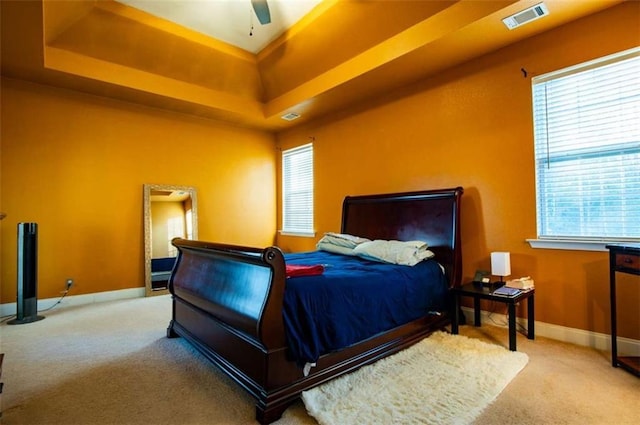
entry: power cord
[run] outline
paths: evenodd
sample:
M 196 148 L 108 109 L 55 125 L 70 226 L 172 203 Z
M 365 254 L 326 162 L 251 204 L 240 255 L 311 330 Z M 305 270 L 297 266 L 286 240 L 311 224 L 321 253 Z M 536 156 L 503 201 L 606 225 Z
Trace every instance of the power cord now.
M 68 285 L 67 289 L 61 292 L 62 296 L 52 305 L 46 309 L 38 310 L 37 313 L 45 312 L 51 310 L 58 305 L 59 305 L 69 292 L 70 290 L 71 285 Z M 2 317 L 2 320 L 0 320 L 0 323 L 3 323 L 13 318 L 18 317 L 15 315 L 8 315 Z
M 488 315 L 488 319 L 494 324 L 498 326 L 504 327 L 508 327 L 508 305 L 494 301 L 490 301 L 490 310 Z M 499 304 L 505 307 L 505 312 L 500 314 L 504 317 L 500 324 L 494 320 L 492 316 L 496 311 Z M 516 327 L 522 332 L 527 332 L 527 329 L 516 319 Z
M 505 306 L 507 305 L 494 301 L 490 301 L 490 308 L 487 317 L 494 324 L 498 326 L 504 327 L 508 325 L 508 322 L 506 317 L 508 313 L 499 313 L 499 314 L 504 315 L 504 320 L 500 323 L 497 322 L 493 317 L 494 313 L 496 313 L 497 307 L 500 305 Z
M 0 323 L 4 323 L 4 322 L 13 318 L 17 316 L 13 315 L 7 315 L 9 316 L 3 316 L 1 321 L 0 319 Z
M 64 298 L 65 298 L 69 291 L 69 289 L 66 290 L 62 292 L 62 296 L 51 306 L 45 309 L 37 311 L 40 312 L 44 312 L 48 311 L 52 309 L 61 303 Z

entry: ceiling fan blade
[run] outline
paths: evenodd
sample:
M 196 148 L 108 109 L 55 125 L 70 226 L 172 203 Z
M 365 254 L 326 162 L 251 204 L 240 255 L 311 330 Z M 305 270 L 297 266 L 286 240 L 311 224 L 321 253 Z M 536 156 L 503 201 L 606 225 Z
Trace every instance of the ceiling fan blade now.
M 262 25 L 267 24 L 271 22 L 271 18 L 269 8 L 266 0 L 251 0 L 251 3 L 259 21 Z

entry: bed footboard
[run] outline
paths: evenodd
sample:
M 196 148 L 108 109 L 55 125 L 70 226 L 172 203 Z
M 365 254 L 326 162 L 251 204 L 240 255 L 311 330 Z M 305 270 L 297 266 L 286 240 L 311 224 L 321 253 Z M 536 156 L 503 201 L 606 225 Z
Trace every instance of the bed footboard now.
M 235 330 L 254 343 L 266 350 L 285 347 L 285 334 L 282 313 L 282 308 L 286 275 L 284 257 L 281 251 L 275 247 L 260 249 L 211 243 L 181 239 L 175 239 L 172 244 L 178 248 L 179 253 L 169 285 L 170 291 L 174 298 L 188 303 L 196 308 L 201 309 L 213 318 Z
M 286 273 L 283 253 L 276 247 L 259 249 L 179 239 L 172 242 L 180 251 L 168 286 L 172 296 L 172 319 L 167 330 L 167 337 L 183 337 L 252 395 L 256 400 L 256 418 L 261 423 L 269 423 L 278 419 L 291 402 L 298 397 L 301 389 L 286 390 L 291 384 L 304 378 L 302 371 L 289 357 L 286 345 L 284 325 L 282 313 Z

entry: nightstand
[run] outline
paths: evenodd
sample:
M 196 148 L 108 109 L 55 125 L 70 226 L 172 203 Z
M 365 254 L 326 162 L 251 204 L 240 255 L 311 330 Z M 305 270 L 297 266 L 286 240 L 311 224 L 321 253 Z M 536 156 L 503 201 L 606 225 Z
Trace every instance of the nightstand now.
M 507 297 L 493 294 L 492 290 L 488 287 L 484 287 L 475 283 L 469 283 L 459 287 L 452 288 L 452 292 L 454 301 L 454 310 L 452 324 L 452 334 L 458 334 L 459 330 L 460 298 L 464 296 L 473 298 L 474 302 L 474 326 L 481 327 L 480 300 L 485 299 L 506 304 L 508 308 L 509 348 L 512 351 L 516 351 L 516 319 L 515 308 L 518 303 L 526 299 L 527 301 L 527 316 L 528 320 L 527 339 L 534 339 L 535 335 L 534 314 L 534 299 L 535 289 L 524 291 L 512 297 Z

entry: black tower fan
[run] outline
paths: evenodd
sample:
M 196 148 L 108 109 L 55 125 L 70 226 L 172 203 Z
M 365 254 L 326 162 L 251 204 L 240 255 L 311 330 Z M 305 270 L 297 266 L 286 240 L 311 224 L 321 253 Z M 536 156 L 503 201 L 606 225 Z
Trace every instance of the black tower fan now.
M 17 262 L 18 266 L 17 273 L 17 311 L 16 318 L 8 322 L 8 324 L 28 324 L 45 318 L 37 315 L 37 223 L 18 223 L 18 258 Z

